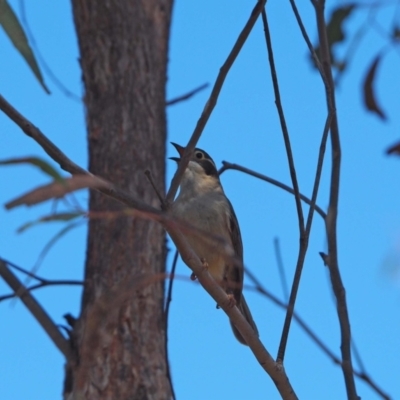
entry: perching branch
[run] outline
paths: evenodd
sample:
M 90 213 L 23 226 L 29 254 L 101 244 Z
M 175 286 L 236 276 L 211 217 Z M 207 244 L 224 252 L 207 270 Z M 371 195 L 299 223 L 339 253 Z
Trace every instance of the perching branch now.
M 68 341 L 61 333 L 56 325 L 37 301 L 12 272 L 2 260 L 0 260 L 0 274 L 5 281 L 15 293 L 17 293 L 21 300 L 46 332 L 56 346 L 64 355 L 67 360 L 70 358 L 71 352 L 70 345 Z
M 229 298 L 204 267 L 202 262 L 188 244 L 182 232 L 182 224 L 178 223 L 166 213 L 160 211 L 137 199 L 108 182 L 108 186 L 94 189 L 115 199 L 134 209 L 134 214 L 144 218 L 150 218 L 162 224 L 171 237 L 183 259 L 196 276 L 205 289 L 221 307 L 235 325 L 247 343 L 264 370 L 269 374 L 283 399 L 288 400 L 295 400 L 297 397 L 282 366 L 276 363 L 265 348 L 256 334 L 236 306 L 231 308 Z M 59 163 L 63 169 L 74 174 L 90 174 L 72 162 L 42 133 L 12 107 L 4 98 L 0 95 L 0 107 L 7 115 L 11 114 L 15 123 L 29 136 L 42 146 L 52 159 Z M 226 257 L 231 257 L 227 250 Z M 16 291 L 21 286 L 17 284 Z M 203 236 L 200 231 L 199 237 Z M 190 225 L 185 228 L 190 229 Z
M 266 0 L 259 0 L 253 10 L 246 24 L 240 34 L 226 60 L 222 66 L 213 87 L 211 94 L 197 123 L 193 133 L 187 145 L 171 183 L 169 190 L 166 197 L 166 203 L 172 202 L 175 197 L 177 191 L 184 172 L 185 171 L 192 153 L 201 135 L 216 104 L 223 85 L 226 78 L 241 49 L 246 41 L 266 2 Z
M 170 225 L 166 228 L 175 244 L 183 260 L 192 270 L 203 287 L 213 298 L 229 317 L 241 334 L 264 370 L 269 374 L 283 399 L 298 399 L 293 390 L 282 366 L 276 364 L 240 311 L 235 307 L 230 306 L 229 298 L 221 287 L 216 283 L 195 252 L 190 247 L 187 243 L 186 238 L 177 230 L 172 230 Z

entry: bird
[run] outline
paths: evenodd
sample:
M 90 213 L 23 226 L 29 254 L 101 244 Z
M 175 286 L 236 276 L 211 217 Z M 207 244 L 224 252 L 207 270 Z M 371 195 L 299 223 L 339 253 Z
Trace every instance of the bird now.
M 232 302 L 232 306 L 236 305 L 242 314 L 258 336 L 258 330 L 243 294 L 243 282 L 244 276 L 242 239 L 238 221 L 231 203 L 224 192 L 215 163 L 208 153 L 201 149 L 195 148 L 192 153 L 189 162 L 181 180 L 179 194 L 169 209 L 172 217 L 197 229 L 199 233 L 188 230 L 184 233 L 189 244 L 208 270 L 211 275 L 227 294 Z M 179 163 L 186 148 L 171 142 L 178 152 L 180 156 L 169 158 Z M 234 335 L 240 343 L 247 345 L 246 341 L 232 322 L 230 321 Z M 202 235 L 207 236 L 208 233 L 213 238 L 219 237 L 219 241 L 206 238 L 202 240 Z M 226 245 L 228 247 L 233 257 L 227 257 Z

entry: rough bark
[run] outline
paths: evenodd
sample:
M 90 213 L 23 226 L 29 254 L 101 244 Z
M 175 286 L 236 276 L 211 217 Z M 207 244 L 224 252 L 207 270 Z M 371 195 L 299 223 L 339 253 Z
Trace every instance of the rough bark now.
M 122 212 L 117 218 L 114 212 L 124 210 L 123 206 L 99 193 L 90 192 L 89 208 L 93 215 L 89 222 L 84 288 L 81 313 L 73 331 L 74 358 L 66 367 L 65 398 L 82 399 L 169 399 L 171 394 L 165 361 L 163 306 L 163 274 L 165 266 L 165 237 L 162 227 L 156 223 L 128 216 Z M 165 110 L 165 89 L 167 56 L 172 0 L 71 0 L 78 38 L 84 86 L 89 150 L 89 170 L 127 190 L 148 203 L 158 207 L 158 201 L 144 174 L 145 169 L 149 169 L 159 190 L 164 192 L 166 123 Z M 96 212 L 102 212 L 102 218 L 96 217 Z

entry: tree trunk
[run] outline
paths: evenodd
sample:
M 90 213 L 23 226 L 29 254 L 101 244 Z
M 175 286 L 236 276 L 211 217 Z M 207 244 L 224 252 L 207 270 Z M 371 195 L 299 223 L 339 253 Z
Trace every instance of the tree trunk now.
M 123 213 L 125 207 L 101 194 L 91 191 L 89 205 L 92 216 L 89 223 L 84 290 L 81 313 L 73 333 L 73 343 L 76 357 L 67 367 L 64 397 L 72 399 L 170 399 L 171 393 L 165 357 L 163 307 L 165 259 L 165 233 L 159 224 Z M 71 0 L 78 37 L 85 90 L 85 100 L 89 149 L 89 171 L 108 180 L 154 206 L 160 206 L 157 198 L 144 173 L 145 169 L 150 169 L 157 188 L 163 193 L 165 189 L 165 145 L 166 137 L 165 92 L 167 56 L 172 0 Z

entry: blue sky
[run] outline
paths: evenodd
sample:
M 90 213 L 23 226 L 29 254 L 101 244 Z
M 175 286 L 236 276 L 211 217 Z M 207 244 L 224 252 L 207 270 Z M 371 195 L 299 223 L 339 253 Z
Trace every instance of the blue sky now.
M 372 27 L 361 43 L 337 92 L 337 105 L 343 154 L 338 229 L 339 261 L 346 292 L 353 336 L 367 371 L 380 387 L 394 398 L 400 398 L 398 375 L 400 368 L 400 320 L 398 311 L 400 298 L 400 265 L 399 158 L 384 156 L 387 146 L 399 139 L 400 116 L 398 112 L 400 85 L 398 74 L 399 55 L 393 50 L 386 55 L 377 75 L 377 96 L 390 119 L 385 123 L 365 111 L 362 104 L 361 87 L 365 71 L 376 53 L 386 42 Z M 226 317 L 202 288 L 186 279 L 176 281 L 171 311 L 169 348 L 174 386 L 178 399 L 278 399 L 278 393 L 249 350 L 235 341 Z M 223 160 L 241 164 L 290 185 L 290 176 L 271 83 L 262 25 L 258 22 L 228 76 L 214 112 L 199 142 L 219 166 Z M 306 48 L 288 2 L 268 2 L 268 13 L 283 104 L 290 134 L 301 192 L 310 197 L 326 111 L 323 83 L 310 65 Z M 299 236 L 294 198 L 282 190 L 238 172 L 228 171 L 221 177 L 224 188 L 234 207 L 241 226 L 246 266 L 258 276 L 268 290 L 283 299 L 273 244 L 274 238 L 279 238 L 287 279 L 291 282 L 297 255 Z M 205 82 L 212 83 L 251 11 L 253 3 L 221 1 L 185 2 L 177 0 L 175 4 L 172 25 L 168 79 L 168 98 L 176 97 Z M 0 338 L 0 386 L 3 400 L 52 399 L 61 397 L 64 359 L 21 303 L 1 302 L 0 317 L 3 322 Z M 83 105 L 62 93 L 45 73 L 45 80 L 53 94 L 45 94 L 22 59 L 1 30 L 0 93 L 81 166 L 87 166 L 87 148 Z M 47 64 L 68 89 L 80 96 L 82 92 L 77 45 L 69 1 L 48 2 L 26 2 L 27 17 L 37 44 Z M 335 354 L 340 355 L 340 335 L 333 296 L 327 271 L 317 253 L 327 249 L 323 220 L 316 214 L 296 306 L 297 311 Z M 297 325 L 293 322 L 284 365 L 293 386 L 301 399 L 339 399 L 346 398 L 341 370 L 326 357 Z M 56 223 L 32 228 L 21 235 L 15 230 L 24 223 L 51 212 L 51 203 L 32 208 L 21 208 L 10 211 L 0 208 L 0 256 L 28 269 L 32 268 L 43 247 L 63 226 Z M 86 229 L 84 225 L 64 235 L 42 262 L 38 274 L 50 279 L 81 279 L 83 275 Z M 248 290 L 246 296 L 266 347 L 275 357 L 284 318 L 283 311 L 258 294 Z M 210 87 L 192 99 L 168 109 L 168 141 L 186 144 L 211 91 Z M 1 204 L 49 180 L 46 176 L 28 165 L 0 168 Z M 39 156 L 48 159 L 40 147 L 0 112 L 0 158 Z M 75 287 L 53 287 L 34 292 L 36 297 L 57 323 L 64 323 L 62 315 L 68 312 L 78 316 L 81 290 Z M 317 204 L 326 210 L 329 194 L 330 156 L 328 147 Z M 310 2 L 301 2 L 300 11 L 312 41 L 316 38 L 314 15 Z M 380 398 L 368 387 L 357 379 L 358 394 L 364 399 Z M 366 17 L 359 12 L 349 20 L 345 31 L 353 33 Z M 379 13 L 378 19 L 386 22 L 394 9 L 389 7 Z M 189 277 L 189 269 L 180 261 L 177 273 Z M 168 183 L 176 167 L 168 161 Z M 84 207 L 87 197 L 85 192 L 76 196 Z M 0 281 L 0 294 L 10 293 L 5 284 Z M 19 1 L 9 1 L 15 10 L 19 11 Z M 168 146 L 168 156 L 176 155 L 173 146 Z

